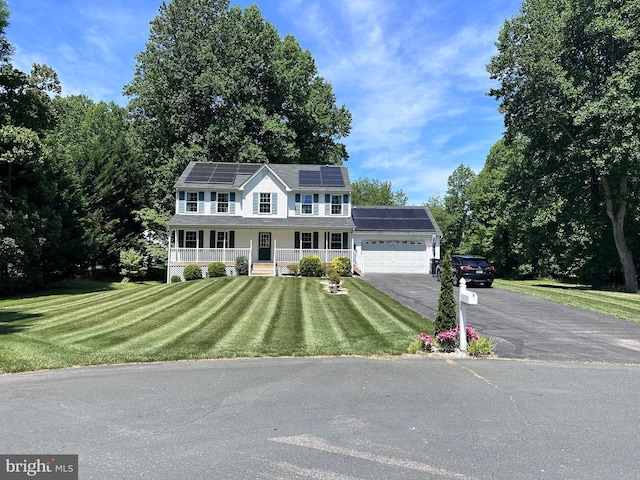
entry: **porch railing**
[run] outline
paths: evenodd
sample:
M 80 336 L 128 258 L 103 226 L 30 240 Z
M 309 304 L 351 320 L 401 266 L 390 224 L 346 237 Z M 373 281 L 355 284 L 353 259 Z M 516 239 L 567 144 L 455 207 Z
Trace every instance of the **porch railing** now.
M 170 253 L 170 259 L 171 263 L 208 263 L 215 262 L 232 263 L 236 261 L 238 256 L 246 256 L 251 263 L 251 247 L 247 248 L 212 249 L 206 248 L 171 248 Z M 298 263 L 303 257 L 317 255 L 323 263 L 329 263 L 336 257 L 348 257 L 353 263 L 354 259 L 353 251 L 349 249 L 285 249 L 275 248 L 273 261 L 277 264 L 283 264 Z
M 333 250 L 329 249 L 275 249 L 275 262 L 279 264 L 298 263 L 302 257 L 315 255 L 319 257 L 323 263 L 329 263 L 336 257 L 348 257 L 353 263 L 353 254 L 352 250 L 348 249 Z
M 206 248 L 202 249 L 190 248 L 172 248 L 170 252 L 170 261 L 173 263 L 210 263 L 215 262 L 234 263 L 239 256 L 244 256 L 250 259 L 251 252 L 251 248 L 236 248 L 214 249 Z

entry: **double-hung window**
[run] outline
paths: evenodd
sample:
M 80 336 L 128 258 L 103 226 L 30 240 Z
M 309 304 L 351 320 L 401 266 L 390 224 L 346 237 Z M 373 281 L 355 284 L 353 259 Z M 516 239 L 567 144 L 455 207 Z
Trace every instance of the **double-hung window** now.
M 343 196 L 341 195 L 331 195 L 331 214 L 334 215 L 342 215 L 343 200 Z
M 186 207 L 186 211 L 189 212 L 198 212 L 198 192 L 187 192 Z
M 313 195 L 309 194 L 305 194 L 301 195 L 301 214 L 306 215 L 312 215 L 313 213 Z
M 260 193 L 259 196 L 259 212 L 262 213 L 271 213 L 271 193 Z
M 301 248 L 304 249 L 312 249 L 312 233 L 310 232 L 302 232 L 300 237 L 301 239 Z
M 197 232 L 195 231 L 185 231 L 185 248 L 197 248 Z
M 218 231 L 217 234 L 216 244 L 216 248 L 228 248 L 228 232 L 224 231 Z
M 331 233 L 330 238 L 330 249 L 335 250 L 343 249 L 342 248 L 343 244 L 342 237 L 342 233 Z
M 229 193 L 218 193 L 217 196 L 217 212 L 220 213 L 228 213 L 229 211 Z

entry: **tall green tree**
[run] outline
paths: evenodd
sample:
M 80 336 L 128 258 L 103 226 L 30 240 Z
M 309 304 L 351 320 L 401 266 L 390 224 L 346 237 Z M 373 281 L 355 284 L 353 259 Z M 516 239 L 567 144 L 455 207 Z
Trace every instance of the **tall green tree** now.
M 351 117 L 345 106 L 338 107 L 331 85 L 319 76 L 311 52 L 303 50 L 291 34 L 281 38 L 273 25 L 265 21 L 258 7 L 254 5 L 244 10 L 238 7 L 230 8 L 228 0 L 172 0 L 161 5 L 158 16 L 153 20 L 146 49 L 138 55 L 135 75 L 124 91 L 130 98 L 129 107 L 149 177 L 154 179 L 150 194 L 154 206 L 166 211 L 171 203 L 171 186 L 189 160 L 323 164 L 339 164 L 348 158 L 345 145 L 338 141 L 349 133 Z
M 52 155 L 71 176 L 76 193 L 76 217 L 80 218 L 83 234 L 81 238 L 86 260 L 94 271 L 100 265 L 113 272 L 120 259 L 120 251 L 137 245 L 143 228 L 134 211 L 143 207 L 143 190 L 146 186 L 146 178 L 141 171 L 142 167 L 132 143 L 126 110 L 113 103 L 95 102 L 83 96 L 72 96 L 64 98 L 57 98 L 54 103 L 57 125 L 46 138 Z
M 408 199 L 402 189 L 394 190 L 390 181 L 383 182 L 377 179 L 371 179 L 367 177 L 351 182 L 352 190 L 352 202 L 354 206 L 406 206 Z
M 637 209 L 635 189 L 640 175 L 640 25 L 640 2 L 611 0 L 578 1 L 524 0 L 520 13 L 503 24 L 497 43 L 498 54 L 492 58 L 487 68 L 493 79 L 500 81 L 500 86 L 488 92 L 501 102 L 500 109 L 504 116 L 508 140 L 521 134 L 528 139 L 525 155 L 527 162 L 525 167 L 530 179 L 536 179 L 539 189 L 554 194 L 560 203 L 572 204 L 577 197 L 592 210 L 591 217 L 604 216 L 609 219 L 612 236 L 623 272 L 626 291 L 636 293 L 638 289 L 635 265 L 625 232 L 628 208 Z M 571 197 L 564 187 L 570 185 L 581 186 L 582 194 Z M 584 223 L 587 228 L 595 228 L 599 222 Z
M 9 17 L 6 2 L 0 0 L 0 206 L 0 294 L 39 287 L 52 275 L 62 273 L 68 261 L 60 261 L 59 254 L 70 249 L 64 247 L 63 216 L 58 201 L 60 197 L 60 188 L 64 175 L 51 160 L 43 140 L 44 135 L 54 124 L 50 94 L 59 94 L 60 88 L 55 72 L 47 66 L 34 65 L 30 75 L 16 69 L 10 64 L 12 49 L 4 33 Z
M 460 164 L 452 173 L 449 177 L 447 183 L 448 187 L 444 199 L 445 208 L 449 215 L 449 222 L 446 226 L 446 231 L 443 226 L 439 227 L 443 230 L 443 241 L 445 248 L 455 252 L 459 250 L 463 245 L 463 241 L 468 233 L 470 226 L 470 209 L 469 198 L 467 190 L 471 182 L 475 178 L 475 174 L 467 165 Z

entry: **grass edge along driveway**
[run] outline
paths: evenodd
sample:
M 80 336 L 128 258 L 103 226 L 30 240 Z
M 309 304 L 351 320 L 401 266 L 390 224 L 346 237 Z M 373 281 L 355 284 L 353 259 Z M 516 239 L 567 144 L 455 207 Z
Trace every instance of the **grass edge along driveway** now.
M 0 300 L 0 372 L 16 372 L 84 365 L 177 360 L 268 356 L 354 355 L 406 354 L 409 341 L 422 331 L 433 334 L 433 323 L 359 279 L 343 279 L 348 295 L 329 295 L 318 278 L 225 277 L 183 283 L 111 289 L 106 291 L 47 295 L 21 299 Z
M 594 290 L 586 285 L 562 283 L 554 280 L 508 280 L 496 279 L 494 286 L 498 288 L 535 297 L 554 302 L 619 318 L 640 324 L 640 295 L 625 293 L 620 291 Z

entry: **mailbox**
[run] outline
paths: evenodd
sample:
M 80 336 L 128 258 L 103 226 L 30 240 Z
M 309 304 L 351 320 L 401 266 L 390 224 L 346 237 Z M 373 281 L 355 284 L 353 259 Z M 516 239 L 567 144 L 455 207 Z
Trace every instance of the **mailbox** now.
M 478 303 L 478 296 L 476 292 L 466 290 L 460 292 L 460 301 L 467 304 L 472 305 L 477 305 Z

